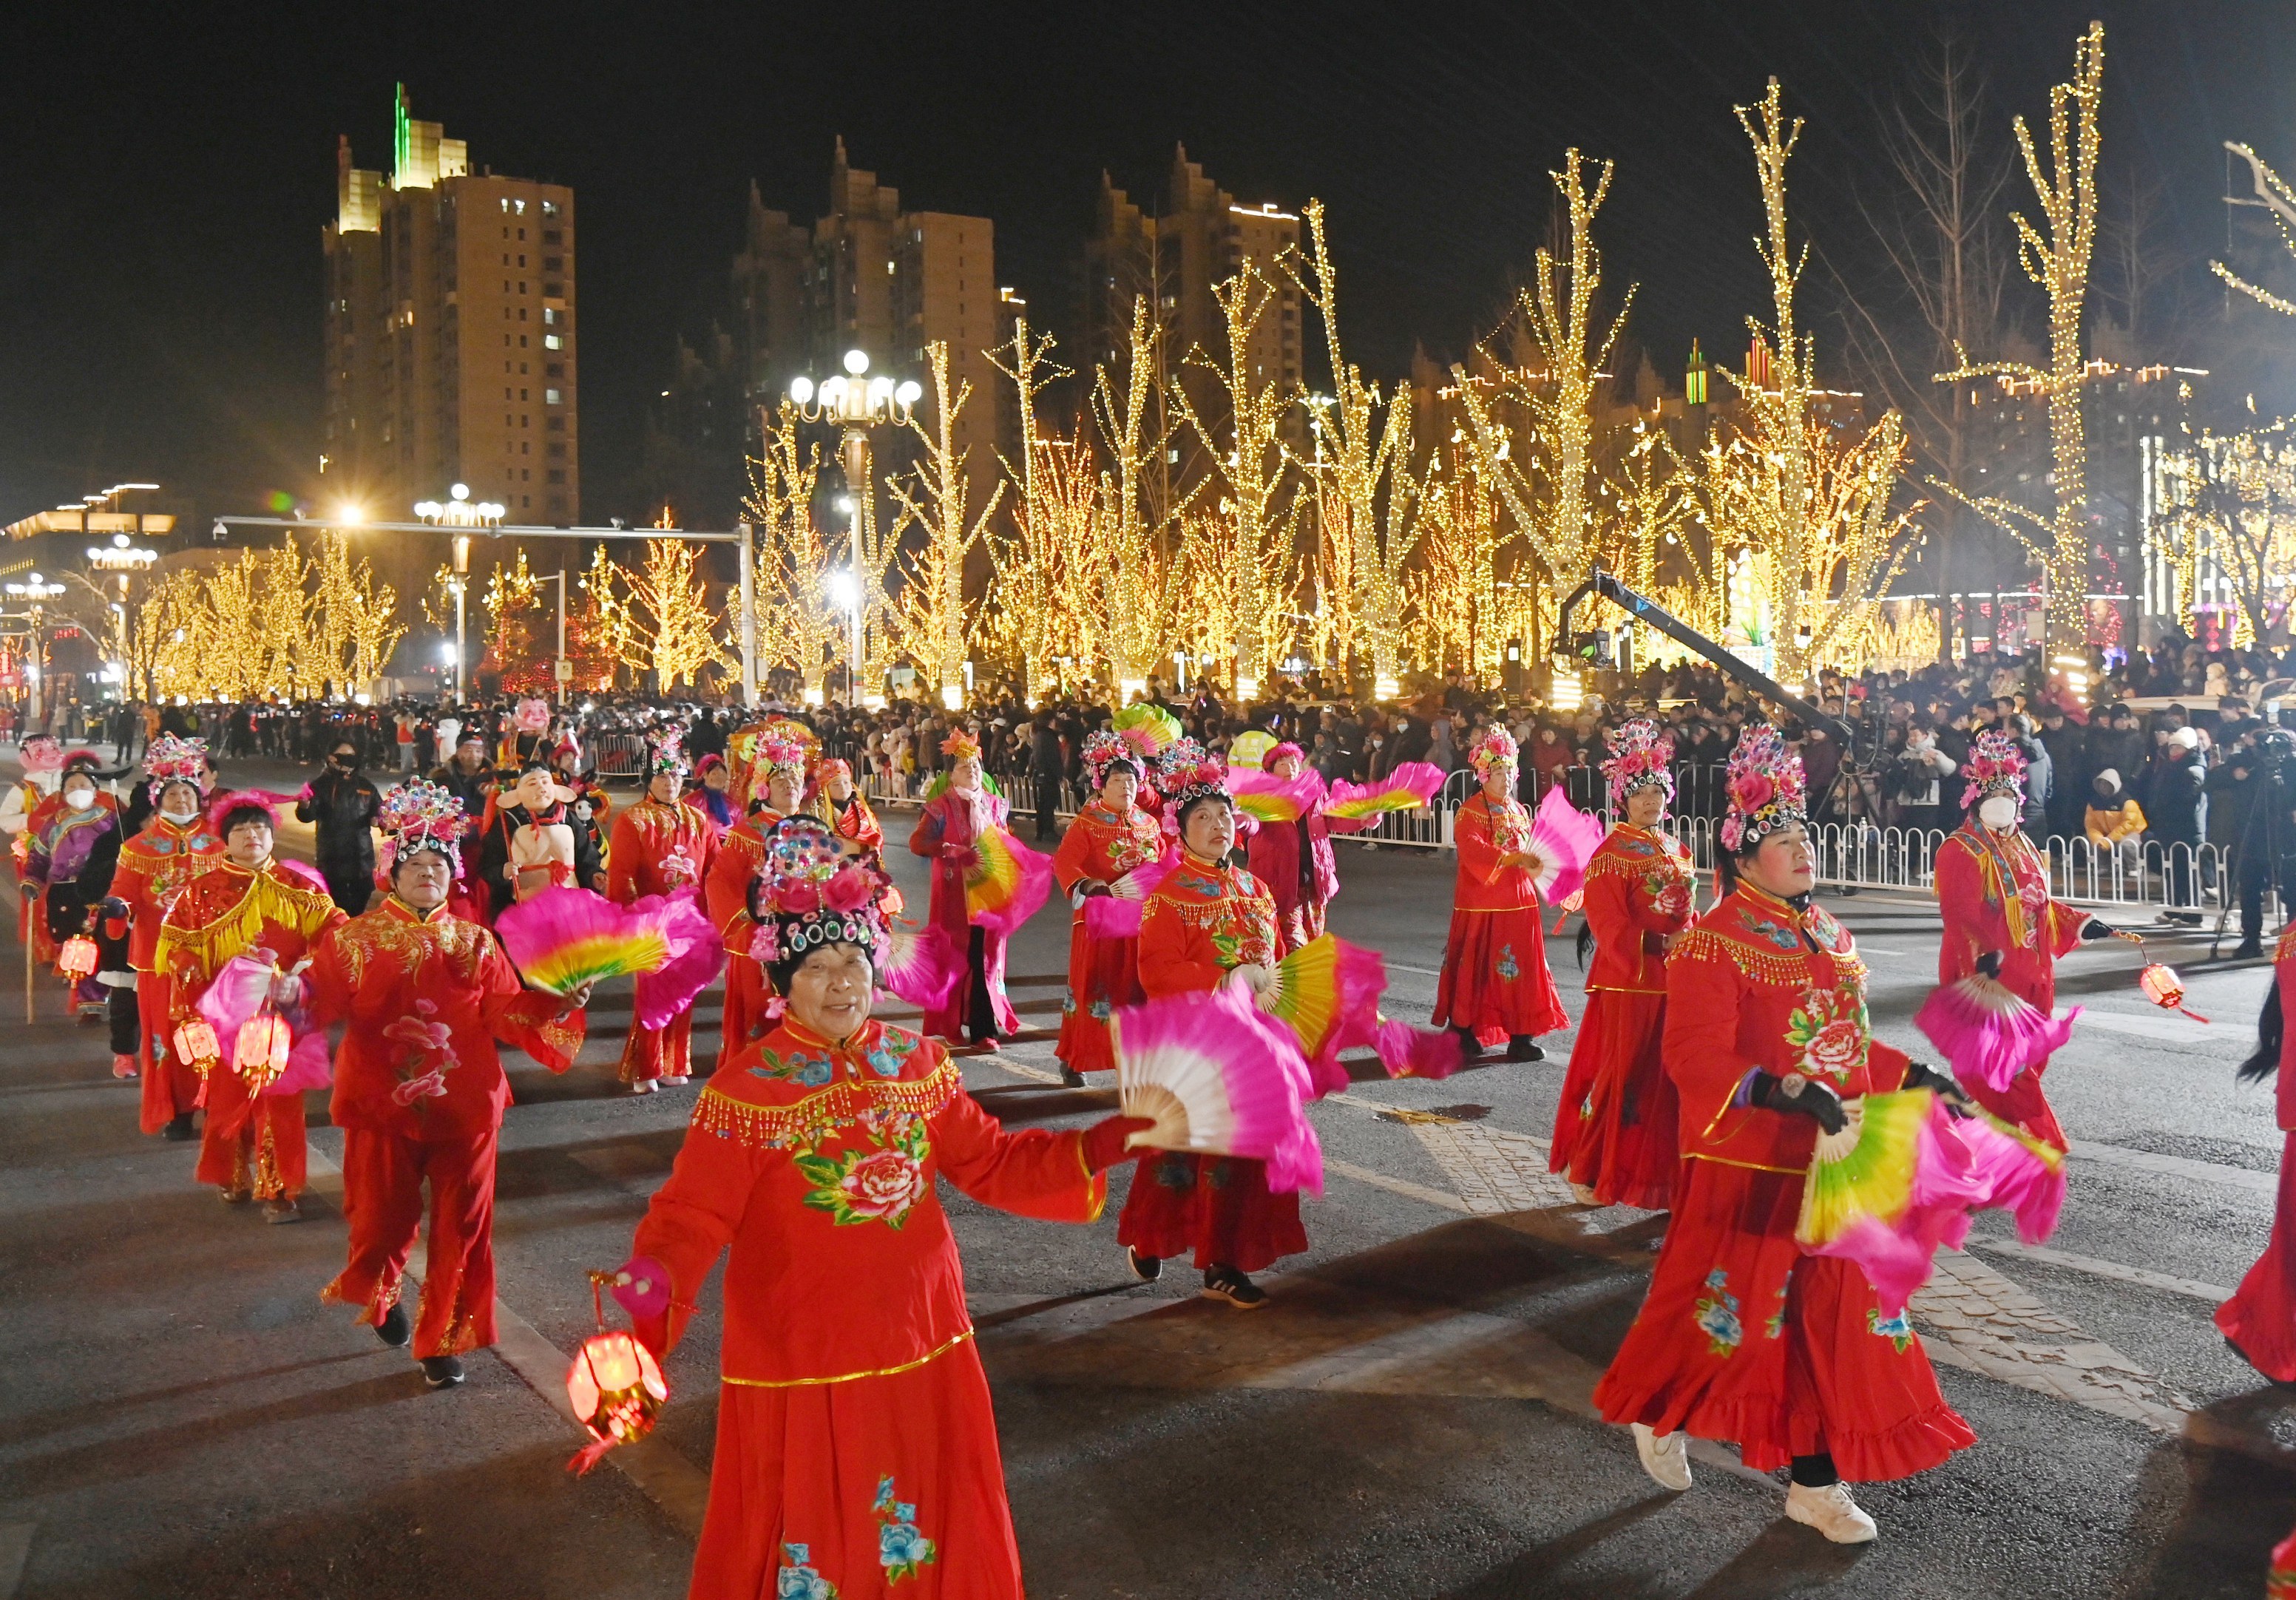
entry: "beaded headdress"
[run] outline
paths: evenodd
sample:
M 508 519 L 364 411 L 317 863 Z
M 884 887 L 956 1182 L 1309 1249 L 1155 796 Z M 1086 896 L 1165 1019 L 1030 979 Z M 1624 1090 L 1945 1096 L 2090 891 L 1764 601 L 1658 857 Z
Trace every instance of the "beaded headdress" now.
M 670 773 L 682 778 L 689 769 L 682 747 L 684 730 L 678 724 L 669 723 L 650 731 L 646 738 L 647 751 L 645 766 L 648 778 Z
M 199 738 L 186 738 L 164 734 L 151 743 L 144 757 L 150 796 L 155 806 L 168 783 L 189 782 L 197 791 L 203 776 L 207 742 Z
M 1788 750 L 1775 727 L 1757 723 L 1745 728 L 1730 757 L 1726 775 L 1727 810 L 1718 834 L 1725 848 L 1735 853 L 1749 850 L 1772 832 L 1807 825 L 1807 781 L 1800 759 Z
M 1081 759 L 1088 786 L 1095 793 L 1103 787 L 1110 773 L 1119 766 L 1130 771 L 1137 781 L 1145 778 L 1145 763 L 1142 752 L 1121 734 L 1103 729 L 1088 735 L 1083 743 Z
M 1961 800 L 1964 809 L 1984 798 L 2003 794 L 2022 801 L 2029 760 L 2010 734 L 1996 728 L 1979 734 L 1960 771 L 1966 780 Z
M 1636 718 L 1617 728 L 1609 737 L 1610 758 L 1602 763 L 1612 804 L 1622 804 L 1629 796 L 1645 788 L 1661 788 L 1669 805 L 1674 800 L 1676 787 L 1670 767 L 1674 749 L 1671 739 L 1648 718 Z
M 1515 740 L 1503 726 L 1492 726 L 1468 751 L 1468 760 L 1479 776 L 1487 778 L 1492 771 L 1501 767 L 1513 765 L 1518 760 L 1519 750 Z
M 865 863 L 847 854 L 839 837 L 816 817 L 794 816 L 782 822 L 767 838 L 759 870 L 750 887 L 750 908 L 758 927 L 752 939 L 751 955 L 765 965 L 799 958 L 811 950 L 831 943 L 852 943 L 869 952 L 873 965 L 882 966 L 889 929 L 880 903 L 885 880 Z
M 458 876 L 461 869 L 460 842 L 465 827 L 463 800 L 442 785 L 417 779 L 394 788 L 381 800 L 376 820 L 384 835 L 381 857 L 381 870 L 388 875 L 400 858 L 416 850 L 433 850 L 447 857 Z

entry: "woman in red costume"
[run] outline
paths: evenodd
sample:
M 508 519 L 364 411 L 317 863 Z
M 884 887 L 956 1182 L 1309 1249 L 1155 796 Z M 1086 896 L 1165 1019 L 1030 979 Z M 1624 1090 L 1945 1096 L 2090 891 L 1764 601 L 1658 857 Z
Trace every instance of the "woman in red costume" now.
M 442 787 L 418 781 L 390 792 L 381 809 L 390 892 L 356 919 L 336 924 L 319 939 L 308 974 L 278 980 L 274 999 L 301 1011 L 307 1027 L 347 1023 L 335 1058 L 331 1120 L 344 1130 L 344 1209 L 349 1234 L 348 1267 L 321 1292 L 323 1301 L 353 1305 L 386 1345 L 412 1348 L 432 1390 L 463 1382 L 462 1354 L 495 1342 L 495 1282 L 490 1234 L 499 1128 L 511 1094 L 496 1041 L 515 1044 L 554 1071 L 565 1071 L 582 1046 L 587 985 L 565 997 L 529 992 L 489 931 L 455 914 L 447 897 L 458 872 L 463 803 Z M 427 1180 L 431 1215 L 419 1322 L 412 1322 L 400 1297 L 405 1268 L 421 1222 Z
M 882 828 L 872 807 L 856 784 L 849 764 L 840 758 L 821 759 L 815 771 L 811 791 L 804 810 L 828 824 L 835 833 L 875 868 L 882 868 Z
M 1168 778 L 1168 810 L 1181 841 L 1180 861 L 1144 904 L 1139 947 L 1140 982 L 1148 997 L 1210 989 L 1230 983 L 1261 992 L 1272 982 L 1277 956 L 1275 902 L 1251 873 L 1227 864 L 1237 831 L 1233 800 L 1216 763 L 1181 764 Z M 1141 1154 L 1118 1233 L 1135 1275 L 1148 1282 L 1160 1276 L 1162 1258 L 1189 1253 L 1204 1276 L 1202 1294 L 1247 1310 L 1265 1304 L 1267 1293 L 1247 1276 L 1308 1247 L 1296 1193 L 1271 1194 L 1263 1161 L 1233 1157 L 1152 1150 Z
M 1468 754 L 1482 786 L 1460 807 L 1454 822 L 1457 862 L 1455 905 L 1433 1013 L 1434 1023 L 1457 1031 L 1465 1060 L 1473 1061 L 1483 1047 L 1506 1040 L 1508 1061 L 1532 1062 L 1545 1059 L 1534 1036 L 1563 1029 L 1569 1022 L 1547 965 L 1535 876 L 1543 865 L 1530 849 L 1531 814 L 1517 798 L 1516 742 L 1502 728 L 1492 727 Z
M 728 1063 L 767 1024 L 766 1012 L 772 992 L 758 959 L 750 952 L 756 924 L 750 913 L 750 888 L 762 869 L 765 841 L 783 818 L 797 811 L 804 781 L 805 750 L 793 741 L 768 733 L 758 736 L 753 745 L 757 794 L 742 820 L 720 838 L 704 878 L 703 909 L 720 933 L 727 956 L 718 1069 Z
M 956 1066 L 938 1041 L 870 1018 L 874 972 L 885 936 L 880 876 L 837 852 L 816 819 L 794 818 L 773 844 L 774 859 L 833 864 L 826 880 L 810 868 L 759 886 L 758 948 L 788 1005 L 780 1023 L 717 1073 L 702 1093 L 670 1179 L 653 1197 L 622 1275 L 668 1285 L 668 1310 L 636 1315 L 638 1335 L 660 1353 L 684 1333 L 716 1258 L 727 1248 L 720 1395 L 709 1497 L 689 1592 L 697 1600 L 890 1596 L 1018 1600 L 1023 1591 L 988 1390 L 973 1341 L 957 1249 L 934 1181 L 941 1176 L 973 1199 L 1038 1219 L 1089 1223 L 1105 1202 L 1105 1169 L 1144 1121 L 1113 1117 L 1086 1131 L 1004 1131 L 963 1091 Z
M 29 884 L 23 874 L 30 847 L 29 824 L 34 814 L 59 789 L 65 757 L 61 742 L 44 734 L 25 736 L 19 746 L 19 759 L 24 775 L 0 792 L 0 833 L 7 834 L 11 861 L 20 885 L 31 890 L 22 896 L 19 914 L 19 941 L 29 945 L 36 964 L 53 963 L 56 953 L 37 905 L 37 885 Z
M 283 974 L 303 961 L 323 932 L 348 920 L 329 897 L 272 857 L 276 814 L 267 801 L 245 794 L 226 794 L 209 808 L 214 831 L 224 841 L 222 863 L 188 882 L 166 915 L 152 959 L 168 981 L 170 1043 L 184 1037 L 177 1030 L 196 1017 L 196 1003 L 226 963 L 242 954 L 267 954 Z M 252 1093 L 229 1062 L 213 1056 L 191 1063 L 205 1080 L 205 1120 L 196 1181 L 217 1186 L 228 1204 L 260 1198 L 269 1222 L 300 1221 L 297 1197 L 306 1185 L 307 1154 L 303 1096 Z M 233 1042 L 217 1039 L 218 1049 L 228 1054 Z
M 134 973 L 140 1027 L 137 1064 L 142 1075 L 140 1116 L 141 1131 L 180 1141 L 192 1139 L 200 1085 L 198 1072 L 175 1051 L 166 977 L 154 959 L 164 919 L 182 888 L 195 876 L 214 867 L 224 843 L 208 825 L 200 780 L 206 754 L 203 742 L 163 734 L 148 747 L 144 759 L 155 810 L 143 830 L 122 845 L 111 892 L 129 907 L 128 958 Z
M 1133 869 L 1157 860 L 1165 845 L 1158 822 L 1135 804 L 1145 771 L 1138 752 L 1119 734 L 1103 729 L 1086 737 L 1080 756 L 1094 799 L 1084 806 L 1064 833 L 1054 858 L 1053 872 L 1073 908 L 1068 983 L 1057 1055 L 1065 1086 L 1084 1087 L 1083 1071 L 1113 1070 L 1107 1022 L 1113 1009 L 1144 999 L 1138 973 L 1138 939 L 1096 937 L 1086 929 L 1086 905 Z
M 29 849 L 21 876 L 22 893 L 37 896 L 40 922 L 53 949 L 60 951 L 64 941 L 88 931 L 89 909 L 108 895 L 122 841 L 123 818 L 117 798 L 96 786 L 94 757 L 77 751 L 66 759 L 60 789 L 34 810 L 28 831 Z M 107 989 L 92 974 L 64 981 L 81 1021 L 93 1021 L 109 1015 Z
M 1688 1489 L 1687 1435 L 1737 1441 L 1745 1464 L 1759 1472 L 1791 1467 L 1786 1514 L 1841 1544 L 1871 1540 L 1876 1529 L 1841 1481 L 1898 1480 L 1938 1465 L 1976 1437 L 1942 1398 L 1925 1353 L 1903 1315 L 1887 1317 L 1860 1269 L 1840 1257 L 1803 1257 L 1793 1235 L 1817 1136 L 1846 1126 L 1843 1101 L 1907 1087 L 1930 1087 L 1958 1107 L 1968 1104 L 1952 1079 L 1871 1038 L 1864 972 L 1849 931 L 1809 898 L 1815 877 L 1800 765 L 1770 726 L 1749 727 L 1731 759 L 1722 830 L 1726 893 L 1669 954 L 1664 1063 L 1681 1096 L 1685 1169 L 1647 1299 L 1594 1397 L 1606 1420 L 1631 1424 L 1643 1465 L 1664 1488 Z
M 1588 862 L 1581 907 L 1595 951 L 1586 985 L 1588 997 L 1557 1110 L 1549 1170 L 1567 1173 L 1580 1203 L 1667 1210 L 1678 1166 L 1677 1097 L 1661 1062 L 1667 952 L 1693 918 L 1696 874 L 1686 849 L 1660 828 L 1673 797 L 1672 744 L 1650 720 L 1637 718 L 1612 734 L 1604 770 L 1618 821 Z
M 2111 937 L 2115 931 L 2096 917 L 2050 898 L 2047 865 L 2019 825 L 2027 762 L 2009 735 L 1990 730 L 1980 735 L 1960 772 L 1967 780 L 1962 798 L 1966 820 L 1940 844 L 1935 861 L 1934 887 L 1943 923 L 1938 981 L 1948 985 L 1983 970 L 2046 1015 L 2054 1009 L 2055 960 L 2082 942 Z M 1994 1114 L 2064 1151 L 2070 1145 L 2041 1087 L 2046 1058 L 2021 1071 L 2004 1091 L 1972 1080 L 1967 1091 Z
M 996 1050 L 1002 1039 L 1019 1032 L 1019 1020 L 1004 990 L 1005 934 L 971 921 L 965 882 L 982 835 L 1008 823 L 1009 803 L 987 785 L 978 738 L 961 728 L 944 740 L 940 749 L 953 759 L 943 789 L 931 790 L 908 847 L 933 865 L 928 921 L 948 933 L 953 948 L 967 951 L 967 977 L 950 1004 L 925 1013 L 921 1025 L 925 1032 L 952 1042 L 964 1033 L 980 1050 Z
M 2243 1279 L 2234 1296 L 2217 1309 L 2213 1320 L 2232 1349 L 2259 1373 L 2281 1384 L 2296 1384 L 2296 1070 L 2289 1060 L 2295 1043 L 2284 1021 L 2296 996 L 2296 923 L 2281 934 L 2276 949 L 2274 976 L 2259 1022 L 2259 1047 L 2237 1071 L 2240 1083 L 2257 1083 L 2277 1075 L 2276 1098 L 2276 1124 L 2284 1136 L 2274 1221 L 2265 1251 Z
M 685 774 L 680 730 L 673 726 L 649 735 L 648 786 L 644 797 L 615 816 L 609 859 L 607 899 L 624 906 L 641 898 L 697 892 L 709 870 L 717 846 L 716 833 L 704 813 L 678 798 Z M 632 1094 L 653 1093 L 659 1086 L 682 1087 L 691 1079 L 691 1005 L 659 1030 L 645 1028 L 634 1014 L 619 1067 L 619 1078 Z
M 1250 836 L 1246 855 L 1251 871 L 1271 895 L 1277 908 L 1278 958 L 1312 941 L 1326 930 L 1326 907 L 1340 887 L 1330 833 L 1359 832 L 1378 825 L 1380 816 L 1334 819 L 1315 806 L 1308 806 L 1293 822 L 1264 824 Z M 1261 769 L 1283 783 L 1296 781 L 1306 770 L 1304 753 L 1297 744 L 1283 742 L 1268 749 L 1261 759 Z

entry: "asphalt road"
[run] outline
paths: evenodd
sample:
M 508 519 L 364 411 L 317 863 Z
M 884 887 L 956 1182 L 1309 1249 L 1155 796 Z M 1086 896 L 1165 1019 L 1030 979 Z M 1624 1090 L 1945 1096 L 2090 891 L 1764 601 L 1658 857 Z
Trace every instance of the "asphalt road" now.
M 2207 965 L 2189 938 L 2154 945 L 2184 974 L 2205 1025 L 2152 1010 L 2134 989 L 2136 952 L 2119 943 L 2068 959 L 2063 997 L 2089 1008 L 2049 1080 L 2077 1149 L 2071 1196 L 2046 1259 L 2019 1253 L 1992 1218 L 1916 1302 L 1915 1320 L 1980 1445 L 1922 1479 L 1857 1491 L 1882 1527 L 1879 1543 L 1845 1551 L 1780 1518 L 1781 1487 L 1706 1450 L 1689 1495 L 1666 1496 L 1638 1471 L 1628 1436 L 1589 1418 L 1587 1396 L 1636 1310 L 1663 1219 L 1570 1209 L 1543 1168 L 1569 1038 L 1549 1038 L 1545 1063 L 1483 1066 L 1441 1083 L 1369 1081 L 1316 1111 L 1330 1186 L 1306 1211 L 1311 1250 L 1266 1276 L 1273 1304 L 1250 1317 L 1194 1297 L 1192 1275 L 1132 1285 L 1107 1218 L 1087 1228 L 1020 1221 L 949 1194 L 996 1405 L 1029 1589 L 1037 1597 L 1965 1596 L 2256 1596 L 2269 1548 L 2296 1521 L 2296 1396 L 2265 1385 L 2215 1337 L 2210 1295 L 2238 1280 L 2267 1237 L 2279 1145 L 2268 1093 L 2233 1087 L 2267 973 L 2262 964 Z M 584 1059 L 563 1079 L 514 1063 L 496 1229 L 506 1339 L 457 1391 L 427 1394 L 412 1363 L 316 1297 L 342 1259 L 340 1194 L 323 1175 L 305 1226 L 273 1228 L 191 1183 L 194 1148 L 138 1136 L 133 1088 L 111 1080 L 101 1032 L 68 1022 L 57 985 L 41 983 L 38 1022 L 6 1030 L 0 1076 L 0 1596 L 179 1597 L 678 1596 L 715 1425 L 716 1294 L 668 1366 L 675 1397 L 652 1440 L 578 1481 L 562 1471 L 579 1438 L 556 1407 L 565 1358 L 592 1323 L 584 1268 L 614 1264 L 676 1150 L 693 1091 L 623 1098 L 611 1078 L 627 1018 L 627 991 L 601 999 Z M 1334 930 L 1387 954 L 1391 1013 L 1425 1018 L 1448 910 L 1449 857 L 1343 847 Z M 1078 1125 L 1113 1100 L 1052 1080 L 1066 924 L 1048 911 L 1022 933 L 1010 964 L 1029 1040 L 965 1067 L 968 1087 L 1008 1124 Z M 1876 1026 L 1901 1046 L 1934 972 L 1935 915 L 1914 898 L 1833 900 L 1872 963 Z M 1548 950 L 1574 1012 L 1579 979 L 1564 939 Z M 315 1149 L 337 1146 L 314 1096 Z M 698 1046 L 714 1051 L 714 996 Z

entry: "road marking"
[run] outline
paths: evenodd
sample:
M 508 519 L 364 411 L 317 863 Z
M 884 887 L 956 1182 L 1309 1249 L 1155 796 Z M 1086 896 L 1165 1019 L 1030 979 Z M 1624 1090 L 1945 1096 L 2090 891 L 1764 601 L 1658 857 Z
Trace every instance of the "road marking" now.
M 1440 970 L 1422 968 L 1388 960 L 1385 964 L 1386 970 L 1393 972 L 1403 972 L 1419 975 L 1439 978 L 1443 975 Z
M 1472 1208 L 1458 1196 L 1405 1179 L 1396 1178 L 1369 1169 L 1326 1156 L 1324 1161 L 1325 1172 L 1454 1211 L 1472 1213 Z
M 2109 1144 L 2075 1141 L 2070 1153 L 2076 1158 L 2131 1169 L 2174 1176 L 2268 1194 L 2277 1194 L 2278 1179 L 2276 1175 L 2228 1165 L 2161 1154 Z
M 2025 1259 L 2080 1273 L 2193 1298 L 2215 1304 L 2230 1299 L 2234 1292 L 2221 1286 L 2041 1246 L 2030 1246 L 2013 1240 L 1970 1239 L 1966 1247 Z

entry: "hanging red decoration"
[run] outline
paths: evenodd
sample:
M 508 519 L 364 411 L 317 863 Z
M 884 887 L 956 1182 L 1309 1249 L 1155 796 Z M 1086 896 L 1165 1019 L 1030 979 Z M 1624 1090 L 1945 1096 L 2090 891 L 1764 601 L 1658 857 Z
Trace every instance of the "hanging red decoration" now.
M 2180 980 L 2171 968 L 2158 963 L 2150 963 L 2141 971 L 2139 980 L 2141 989 L 2151 1002 L 2164 1010 L 2175 1010 L 2197 1022 L 2207 1023 L 2210 1020 L 2184 1007 L 2185 990 Z
M 178 1026 L 171 1038 L 178 1059 L 202 1068 L 220 1057 L 220 1046 L 214 1028 L 202 1018 L 194 1017 Z

